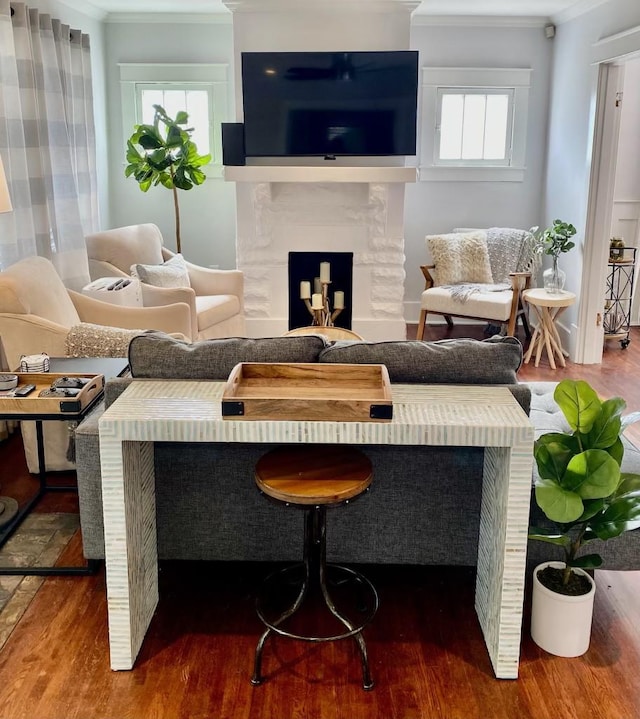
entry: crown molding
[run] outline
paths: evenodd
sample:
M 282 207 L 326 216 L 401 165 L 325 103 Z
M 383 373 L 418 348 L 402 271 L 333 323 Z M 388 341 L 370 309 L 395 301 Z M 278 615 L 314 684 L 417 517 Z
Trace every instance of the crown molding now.
M 578 0 L 578 1 L 564 10 L 553 14 L 550 19 L 556 24 L 561 24 L 567 22 L 587 13 L 599 6 L 609 1 L 610 0 Z
M 84 0 L 80 9 L 76 2 L 72 2 L 67 0 L 57 0 L 60 4 L 74 11 L 96 20 L 102 21 L 106 20 L 108 13 L 100 8 L 94 5 L 88 0 Z
M 115 23 L 170 24 L 207 24 L 232 25 L 232 13 L 224 12 L 198 13 L 181 13 L 159 12 L 155 13 L 143 12 L 132 13 L 126 12 L 108 13 L 104 21 L 110 23 Z
M 320 6 L 317 0 L 221 0 L 222 4 L 233 13 L 240 12 L 283 12 L 287 11 L 306 12 L 320 10 L 337 10 L 345 12 L 389 13 L 404 10 L 410 13 L 420 6 L 422 0 L 324 0 Z
M 431 15 L 425 12 L 412 14 L 412 26 L 449 26 L 472 27 L 543 27 L 550 22 L 550 18 L 537 16 L 483 16 L 461 15 Z

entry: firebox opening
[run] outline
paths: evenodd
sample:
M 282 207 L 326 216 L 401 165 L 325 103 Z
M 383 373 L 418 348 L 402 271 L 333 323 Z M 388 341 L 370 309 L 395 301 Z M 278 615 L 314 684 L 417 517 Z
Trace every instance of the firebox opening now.
M 289 330 L 313 324 L 313 319 L 304 301 L 301 297 L 301 282 L 309 282 L 312 295 L 314 291 L 314 279 L 320 277 L 320 263 L 330 263 L 330 283 L 328 287 L 328 296 L 331 309 L 335 307 L 334 293 L 338 291 L 344 293 L 344 308 L 337 316 L 334 321 L 335 326 L 352 330 L 353 286 L 353 252 L 289 252 L 288 270 L 289 290 Z

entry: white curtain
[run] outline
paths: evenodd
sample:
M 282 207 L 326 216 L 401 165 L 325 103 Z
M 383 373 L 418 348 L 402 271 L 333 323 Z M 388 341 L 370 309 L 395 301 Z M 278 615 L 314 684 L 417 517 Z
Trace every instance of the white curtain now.
M 89 36 L 22 3 L 0 0 L 0 150 L 8 180 L 13 212 L 0 215 L 0 270 L 26 256 L 40 255 L 52 261 L 67 287 L 79 290 L 89 281 L 88 263 L 83 236 L 97 231 L 98 214 L 96 184 L 95 145 Z

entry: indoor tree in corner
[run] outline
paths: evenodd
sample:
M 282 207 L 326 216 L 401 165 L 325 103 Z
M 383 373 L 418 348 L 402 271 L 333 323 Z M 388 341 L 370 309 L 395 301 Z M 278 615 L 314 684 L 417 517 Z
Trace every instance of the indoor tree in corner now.
M 127 147 L 125 176 L 135 178 L 143 192 L 147 192 L 151 186 L 161 185 L 172 191 L 174 203 L 177 253 L 181 253 L 180 216 L 177 190 L 189 190 L 195 185 L 201 185 L 207 177 L 201 168 L 211 161 L 211 154 L 199 155 L 196 144 L 190 139 L 194 128 L 187 128 L 188 114 L 183 111 L 177 113 L 176 118 L 172 119 L 160 105 L 154 105 L 155 114 L 153 124 L 140 124 L 135 126 L 134 132 L 127 142 Z

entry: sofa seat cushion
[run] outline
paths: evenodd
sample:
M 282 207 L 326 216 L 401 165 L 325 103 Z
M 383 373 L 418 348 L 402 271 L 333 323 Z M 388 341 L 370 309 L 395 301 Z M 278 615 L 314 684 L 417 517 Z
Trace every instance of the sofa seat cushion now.
M 464 298 L 456 301 L 452 296 L 452 291 L 443 287 L 434 287 L 423 291 L 421 298 L 421 308 L 430 312 L 447 314 L 452 312 L 452 306 L 455 301 L 455 309 L 459 314 L 507 323 L 510 317 L 513 294 L 511 290 L 484 291 L 478 289 Z
M 302 363 L 317 362 L 320 353 L 326 345 L 324 338 L 318 335 L 249 339 L 251 338 L 229 338 L 205 340 L 189 343 L 175 339 L 161 332 L 150 331 L 134 338 L 129 345 L 129 361 L 132 377 L 138 378 L 226 380 L 234 366 L 241 362 L 289 362 Z
M 240 313 L 240 301 L 238 297 L 234 295 L 226 295 L 199 296 L 195 296 L 195 301 L 198 325 L 198 330 L 202 331 L 233 317 Z
M 516 373 L 522 363 L 522 346 L 516 338 L 497 336 L 488 340 L 456 339 L 430 342 L 416 341 L 362 342 L 338 341 L 320 352 L 320 362 L 384 364 L 387 368 L 391 383 L 478 384 L 518 384 Z

